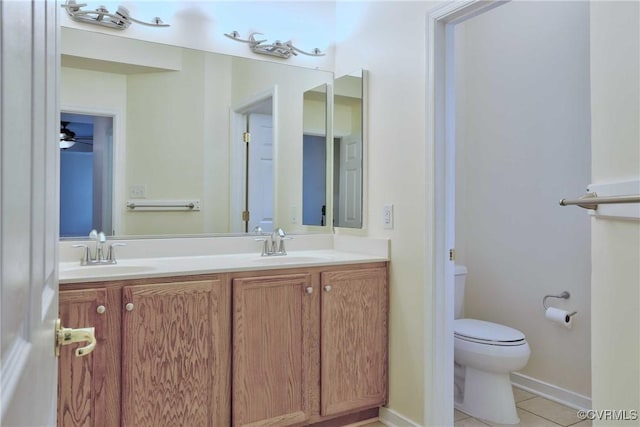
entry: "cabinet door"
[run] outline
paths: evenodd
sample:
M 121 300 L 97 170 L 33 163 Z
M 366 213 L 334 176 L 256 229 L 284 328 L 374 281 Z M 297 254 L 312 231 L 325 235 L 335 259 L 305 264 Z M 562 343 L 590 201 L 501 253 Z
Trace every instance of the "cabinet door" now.
M 96 347 L 92 353 L 82 357 L 75 357 L 75 348 L 86 345 L 86 343 L 71 344 L 60 348 L 60 357 L 58 367 L 58 410 L 57 423 L 58 427 L 93 426 L 106 426 L 106 418 L 105 381 L 106 377 L 105 362 L 106 349 L 105 342 L 106 316 L 115 315 L 108 310 L 102 311 L 105 306 L 106 293 L 104 288 L 61 291 L 59 295 L 59 310 L 60 318 L 64 327 L 72 328 L 95 327 Z
M 387 394 L 387 351 L 388 293 L 385 267 L 358 270 L 327 272 L 321 274 L 321 412 L 324 417 L 357 409 L 378 406 L 385 403 Z
M 233 423 L 234 427 L 247 426 L 287 426 L 304 422 L 310 418 L 309 390 L 310 352 L 310 309 L 313 299 L 313 290 L 309 273 L 277 276 L 233 279 Z
M 217 427 L 229 425 L 229 400 L 230 302 L 229 285 L 218 280 L 124 286 L 123 291 L 123 354 L 122 361 L 123 383 L 122 401 L 124 426 L 147 427 L 204 426 Z

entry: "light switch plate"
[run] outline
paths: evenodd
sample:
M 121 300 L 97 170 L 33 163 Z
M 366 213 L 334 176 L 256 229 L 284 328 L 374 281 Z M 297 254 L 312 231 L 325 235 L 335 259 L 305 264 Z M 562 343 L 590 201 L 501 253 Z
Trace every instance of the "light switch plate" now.
M 384 229 L 393 229 L 394 224 L 393 211 L 393 204 L 385 204 L 383 207 L 383 225 Z
M 135 198 L 137 199 L 142 198 L 146 198 L 146 185 L 144 184 L 139 184 L 135 185 L 131 185 L 129 188 L 129 198 Z

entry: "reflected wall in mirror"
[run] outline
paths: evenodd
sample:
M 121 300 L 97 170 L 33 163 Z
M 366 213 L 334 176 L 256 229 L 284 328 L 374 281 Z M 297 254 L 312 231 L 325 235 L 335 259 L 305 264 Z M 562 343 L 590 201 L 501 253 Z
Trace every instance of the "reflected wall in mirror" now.
M 333 108 L 333 136 L 334 140 L 333 157 L 333 225 L 337 227 L 362 228 L 363 220 L 363 142 L 364 92 L 366 81 L 366 73 L 363 69 L 341 77 L 335 80 L 334 85 Z
M 234 204 L 234 200 L 245 197 L 246 187 L 236 182 L 237 177 L 246 176 L 246 162 L 233 154 L 232 145 L 243 139 L 232 119 L 240 106 L 261 94 L 271 93 L 273 110 L 271 136 L 273 140 L 271 171 L 271 194 L 258 190 L 268 209 L 273 225 L 295 232 L 300 225 L 291 206 L 302 206 L 302 147 L 300 136 L 303 132 L 303 93 L 310 88 L 333 82 L 333 73 L 260 60 L 241 58 L 62 27 L 61 112 L 113 117 L 113 188 L 111 226 L 101 224 L 118 236 L 194 235 L 243 232 L 242 204 Z M 198 209 L 183 208 L 131 209 L 126 204 L 162 204 L 185 200 L 197 203 Z M 77 236 L 86 236 L 89 230 L 79 230 Z
M 327 131 L 328 85 L 324 84 L 304 92 L 303 115 L 303 174 L 302 221 L 303 225 L 320 226 L 327 226 L 327 201 L 328 197 L 327 174 Z

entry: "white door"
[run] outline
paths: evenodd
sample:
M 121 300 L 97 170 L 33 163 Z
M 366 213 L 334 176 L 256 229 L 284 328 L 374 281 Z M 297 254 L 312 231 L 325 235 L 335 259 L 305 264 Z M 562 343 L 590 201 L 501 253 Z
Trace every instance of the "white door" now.
M 58 301 L 57 264 L 58 226 L 57 133 L 59 129 L 58 92 L 58 8 L 54 0 L 0 1 L 0 92 L 2 96 L 0 111 L 0 195 L 0 310 L 2 330 L 0 371 L 1 413 L 0 424 L 4 426 L 54 426 L 56 419 L 57 361 L 54 355 L 54 330 Z
M 361 138 L 357 135 L 351 135 L 341 138 L 340 145 L 339 200 L 339 211 L 338 220 L 336 226 L 354 228 L 360 228 L 362 225 L 362 147 Z
M 249 117 L 249 131 L 251 135 L 249 146 L 248 203 L 248 208 L 250 215 L 248 231 L 253 230 L 256 226 L 260 226 L 264 232 L 273 232 L 274 190 L 273 149 L 273 128 L 271 115 L 252 113 Z

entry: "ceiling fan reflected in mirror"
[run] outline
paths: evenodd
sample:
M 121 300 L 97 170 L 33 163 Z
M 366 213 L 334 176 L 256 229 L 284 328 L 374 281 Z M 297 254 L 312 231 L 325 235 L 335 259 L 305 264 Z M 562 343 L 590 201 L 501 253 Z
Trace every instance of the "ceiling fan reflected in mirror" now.
M 92 132 L 87 136 L 80 136 L 75 132 L 67 127 L 70 125 L 80 127 L 81 134 L 83 130 L 86 132 L 82 125 L 74 122 L 66 121 L 61 121 L 60 134 L 59 141 L 61 149 L 67 149 L 72 147 L 77 143 L 89 145 L 89 148 L 85 147 L 85 148 L 78 151 L 93 151 L 93 137 Z
M 59 140 L 60 148 L 65 149 L 71 148 L 76 142 L 75 137 L 76 133 L 72 131 L 67 128 L 69 122 L 65 121 L 61 121 L 61 124 Z

